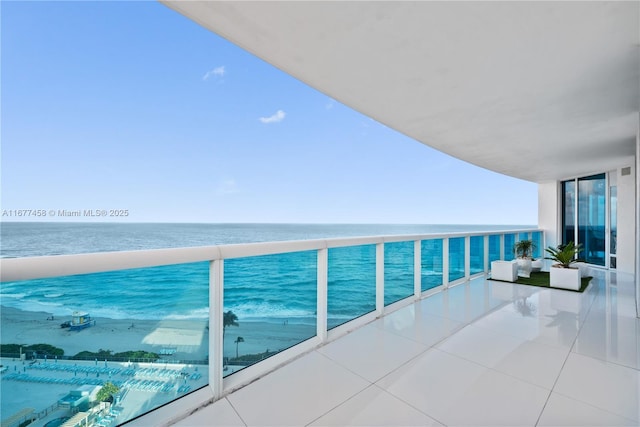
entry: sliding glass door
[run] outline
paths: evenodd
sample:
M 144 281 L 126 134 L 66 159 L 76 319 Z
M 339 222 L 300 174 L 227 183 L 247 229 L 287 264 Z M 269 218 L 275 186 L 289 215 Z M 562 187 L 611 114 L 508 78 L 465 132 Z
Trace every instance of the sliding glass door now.
M 605 266 L 606 261 L 607 197 L 607 186 L 605 173 L 562 182 L 563 209 L 562 216 L 562 244 L 572 241 L 583 244 L 583 250 L 580 254 L 580 258 L 591 264 Z

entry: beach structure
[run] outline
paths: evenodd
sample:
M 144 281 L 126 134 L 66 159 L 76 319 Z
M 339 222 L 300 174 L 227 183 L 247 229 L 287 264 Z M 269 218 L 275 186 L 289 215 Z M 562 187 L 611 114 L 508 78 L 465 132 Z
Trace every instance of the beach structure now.
M 102 387 L 101 386 L 83 385 L 71 391 L 65 396 L 61 398 L 58 402 L 61 406 L 67 407 L 71 409 L 76 408 L 80 408 L 85 411 L 89 408 L 89 405 L 95 402 L 97 394 Z
M 484 168 L 538 184 L 538 228 L 497 232 L 388 236 L 284 242 L 62 257 L 58 259 L 2 259 L 2 280 L 18 280 L 202 261 L 210 262 L 209 385 L 133 421 L 129 425 L 344 425 L 355 420 L 364 425 L 573 425 L 637 425 L 640 421 L 640 241 L 639 176 L 640 146 L 639 3 L 631 2 L 200 2 L 166 1 L 162 3 L 335 99 L 420 142 Z M 223 372 L 223 300 L 226 268 L 235 259 L 311 251 L 316 258 L 317 332 L 308 339 L 269 358 L 226 377 Z M 543 248 L 573 241 L 585 245 L 586 266 L 594 281 L 584 293 L 487 281 L 490 260 L 512 260 L 515 238 L 533 238 Z M 328 277 L 342 248 L 368 246 L 375 252 L 372 309 L 332 328 L 328 327 Z M 409 245 L 413 287 L 402 301 L 385 302 L 385 291 L 396 279 L 386 275 L 385 250 L 398 242 Z M 437 286 L 424 290 L 422 272 L 431 267 L 425 253 L 436 245 L 441 267 Z M 496 198 L 518 204 L 519 194 L 505 194 L 496 187 Z M 454 248 L 463 254 L 461 261 L 453 259 Z
M 75 331 L 81 330 L 91 326 L 93 321 L 89 313 L 82 311 L 74 311 L 72 314 L 72 318 L 69 327 L 70 330 Z

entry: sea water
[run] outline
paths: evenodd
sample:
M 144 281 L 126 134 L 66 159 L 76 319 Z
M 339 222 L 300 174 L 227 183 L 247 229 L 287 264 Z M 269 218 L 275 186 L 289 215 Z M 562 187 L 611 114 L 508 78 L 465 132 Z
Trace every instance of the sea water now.
M 107 223 L 28 223 L 1 223 L 0 257 L 22 257 L 129 250 L 155 249 L 272 241 L 297 240 L 337 237 L 482 231 L 527 228 L 531 226 L 469 225 L 269 224 L 155 224 Z M 202 262 L 186 264 L 16 282 L 2 283 L 0 304 L 30 311 L 42 311 L 63 317 L 76 310 L 88 311 L 93 316 L 119 319 L 204 318 L 208 316 L 208 295 L 209 263 Z M 315 323 L 316 299 L 316 251 L 225 260 L 224 306 L 244 320 L 288 321 L 302 323 Z M 329 316 L 337 322 L 375 309 L 375 244 L 331 249 L 329 253 Z M 385 251 L 385 275 L 390 277 L 384 302 L 391 302 L 413 293 L 412 244 L 389 244 Z M 441 264 L 436 263 L 433 269 L 423 272 L 423 276 L 433 276 L 433 287 L 441 280 Z

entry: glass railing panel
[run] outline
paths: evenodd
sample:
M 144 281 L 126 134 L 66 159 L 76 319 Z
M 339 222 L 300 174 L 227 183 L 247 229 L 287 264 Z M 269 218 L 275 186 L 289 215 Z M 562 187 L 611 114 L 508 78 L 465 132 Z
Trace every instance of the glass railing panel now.
M 421 289 L 423 292 L 436 287 L 442 285 L 443 281 L 443 243 L 442 239 L 435 239 L 431 240 L 425 240 L 421 241 Z
M 333 328 L 375 310 L 376 302 L 376 271 L 375 267 L 376 255 L 376 245 L 361 245 L 347 247 L 329 248 L 328 253 L 328 316 L 327 323 L 329 329 Z
M 317 251 L 304 251 L 298 252 L 250 257 L 224 260 L 224 307 L 223 324 L 224 328 L 223 375 L 226 376 L 269 357 L 316 335 L 317 287 Z
M 516 238 L 515 234 L 505 234 L 504 237 L 504 259 L 508 261 L 515 259 L 515 249 L 514 251 L 515 239 Z
M 492 261 L 499 260 L 501 259 L 500 252 L 501 254 L 500 241 L 500 235 L 489 235 L 489 264 L 490 266 Z
M 541 258 L 543 253 L 544 249 L 542 246 L 542 233 L 538 231 L 532 233 L 532 240 L 534 244 L 533 253 L 533 257 L 537 259 L 537 258 Z
M 4 372 L 0 378 L 2 391 L 1 410 L 4 419 L 20 412 L 34 410 L 31 414 L 43 424 L 54 419 L 65 420 L 79 410 L 88 412 L 88 425 L 111 419 L 113 425 L 123 423 L 208 384 L 208 370 L 209 262 L 187 264 L 3 283 L 0 301 L 2 308 L 1 356 Z M 75 396 L 71 391 L 83 387 L 97 394 L 97 401 Z M 100 409 L 99 401 L 105 399 L 114 402 L 109 408 Z
M 384 304 L 387 305 L 410 296 L 414 294 L 414 241 L 408 241 L 406 242 L 399 242 L 385 243 L 384 248 L 384 275 L 385 281 L 384 294 Z
M 519 233 L 518 234 L 518 241 L 526 240 L 530 240 L 529 233 L 527 232 L 521 232 Z
M 465 275 L 465 237 L 449 238 L 449 280 L 450 282 L 464 277 Z
M 475 274 L 484 272 L 484 236 L 470 236 L 470 274 Z

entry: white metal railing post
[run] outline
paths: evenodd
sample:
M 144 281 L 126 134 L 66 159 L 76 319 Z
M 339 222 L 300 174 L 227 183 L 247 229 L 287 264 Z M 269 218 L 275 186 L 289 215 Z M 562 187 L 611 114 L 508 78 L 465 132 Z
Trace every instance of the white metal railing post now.
M 218 260 L 210 261 L 209 270 L 209 384 L 213 392 L 214 399 L 218 399 L 222 395 L 223 389 L 223 369 L 224 347 L 223 300 L 224 278 L 224 260 Z
M 443 284 L 442 282 L 444 288 L 447 288 L 449 283 L 449 238 L 442 238 L 442 259 L 443 271 L 442 278 Z
M 484 270 L 483 268 L 484 273 L 488 273 L 489 269 L 489 239 L 490 239 L 489 235 L 485 235 L 483 239 L 483 245 L 484 249 L 483 252 L 484 258 L 483 262 Z
M 505 236 L 506 235 L 502 234 L 500 236 L 500 260 L 505 260 L 505 249 L 504 251 Z
M 464 249 L 465 253 L 464 258 L 464 262 L 465 280 L 469 280 L 471 273 L 470 275 L 471 267 L 471 253 L 470 255 L 471 249 L 470 240 L 471 238 L 468 234 L 465 238 Z
M 328 324 L 328 248 L 322 248 L 317 251 L 317 331 L 317 335 L 321 342 L 326 342 L 328 334 L 327 330 Z
M 377 243 L 376 246 L 376 312 L 377 316 L 382 315 L 384 308 L 384 243 Z
M 414 296 L 417 300 L 421 295 L 421 241 L 417 239 L 414 243 Z

